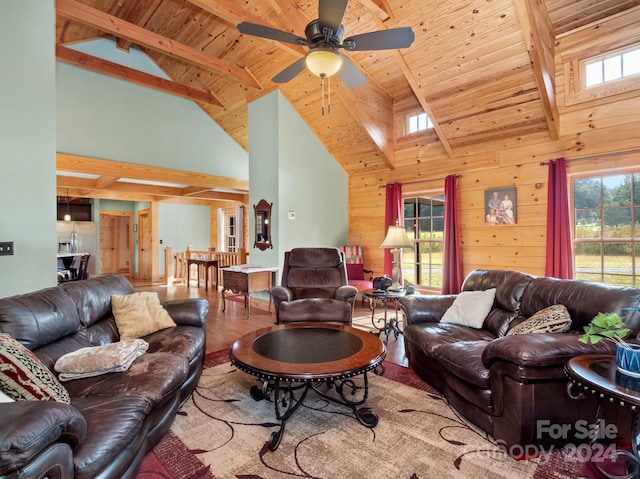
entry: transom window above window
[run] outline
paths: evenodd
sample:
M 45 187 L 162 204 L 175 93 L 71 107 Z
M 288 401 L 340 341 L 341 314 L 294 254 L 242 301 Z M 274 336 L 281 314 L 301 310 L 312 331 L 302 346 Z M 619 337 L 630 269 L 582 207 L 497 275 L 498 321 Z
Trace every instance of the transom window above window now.
M 411 134 L 426 130 L 434 127 L 432 122 L 426 113 L 422 113 L 417 115 L 412 115 L 408 117 L 408 133 Z
M 585 86 L 590 87 L 640 74 L 640 48 L 636 47 L 634 49 L 603 57 L 585 62 Z

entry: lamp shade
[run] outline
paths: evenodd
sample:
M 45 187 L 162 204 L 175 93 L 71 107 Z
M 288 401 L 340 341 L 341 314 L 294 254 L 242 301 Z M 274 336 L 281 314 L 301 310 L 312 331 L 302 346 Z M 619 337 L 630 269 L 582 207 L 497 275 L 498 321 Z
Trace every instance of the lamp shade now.
M 404 226 L 397 225 L 389 226 L 386 237 L 380 247 L 385 248 L 393 249 L 400 248 L 412 248 L 413 246 L 407 234 L 406 230 Z
M 307 53 L 305 57 L 305 62 L 308 69 L 315 75 L 321 78 L 329 77 L 337 73 L 341 67 L 343 61 L 341 56 L 336 52 L 327 48 L 315 48 Z

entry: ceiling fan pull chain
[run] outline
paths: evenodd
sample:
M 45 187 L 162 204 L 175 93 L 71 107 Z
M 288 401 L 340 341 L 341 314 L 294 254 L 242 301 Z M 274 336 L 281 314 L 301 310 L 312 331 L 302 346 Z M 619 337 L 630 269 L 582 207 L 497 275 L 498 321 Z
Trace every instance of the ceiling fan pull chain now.
M 324 116 L 325 112 L 325 99 L 324 88 L 324 84 L 325 76 L 321 77 L 321 90 L 322 102 L 322 106 L 321 110 L 322 112 L 322 116 Z
M 331 80 L 329 79 L 332 77 L 329 77 L 328 80 L 328 114 L 332 113 L 331 112 L 331 83 L 330 85 Z

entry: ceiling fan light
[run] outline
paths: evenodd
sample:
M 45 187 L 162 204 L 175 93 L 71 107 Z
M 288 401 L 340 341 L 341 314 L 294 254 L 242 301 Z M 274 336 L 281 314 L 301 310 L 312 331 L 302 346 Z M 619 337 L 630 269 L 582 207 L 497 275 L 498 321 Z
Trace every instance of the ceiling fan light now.
M 315 75 L 321 78 L 330 77 L 337 73 L 341 67 L 343 61 L 341 56 L 336 52 L 330 49 L 322 48 L 316 48 L 308 52 L 305 57 L 305 62 L 308 69 Z

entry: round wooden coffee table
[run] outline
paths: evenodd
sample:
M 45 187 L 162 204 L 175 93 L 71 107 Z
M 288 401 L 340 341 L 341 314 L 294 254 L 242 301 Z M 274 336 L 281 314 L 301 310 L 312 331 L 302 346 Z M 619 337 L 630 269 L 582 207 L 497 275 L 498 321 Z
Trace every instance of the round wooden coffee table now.
M 619 458 L 626 459 L 630 462 L 630 471 L 622 475 L 612 474 L 605 471 L 597 463 L 593 464 L 604 476 L 610 479 L 625 479 L 640 476 L 640 415 L 640 380 L 621 373 L 617 371 L 614 355 L 582 355 L 570 359 L 565 367 L 565 371 L 570 380 L 567 391 L 570 396 L 575 399 L 581 399 L 586 391 L 597 395 L 600 399 L 621 408 L 628 407 L 631 412 L 631 434 L 632 452 L 619 450 L 615 453 Z
M 369 408 L 360 408 L 368 398 L 368 372 L 373 370 L 377 374 L 383 374 L 383 363 L 386 353 L 385 346 L 379 338 L 369 333 L 349 326 L 320 323 L 293 323 L 260 329 L 243 336 L 232 345 L 229 354 L 232 364 L 242 371 L 255 376 L 262 382 L 262 387 L 253 386 L 249 392 L 255 400 L 267 399 L 274 402 L 276 416 L 280 423 L 280 429 L 271 434 L 269 445 L 272 452 L 279 446 L 287 421 L 303 402 L 308 392 L 312 390 L 324 398 L 351 408 L 356 419 L 365 426 L 371 428 L 377 426 L 378 418 Z

